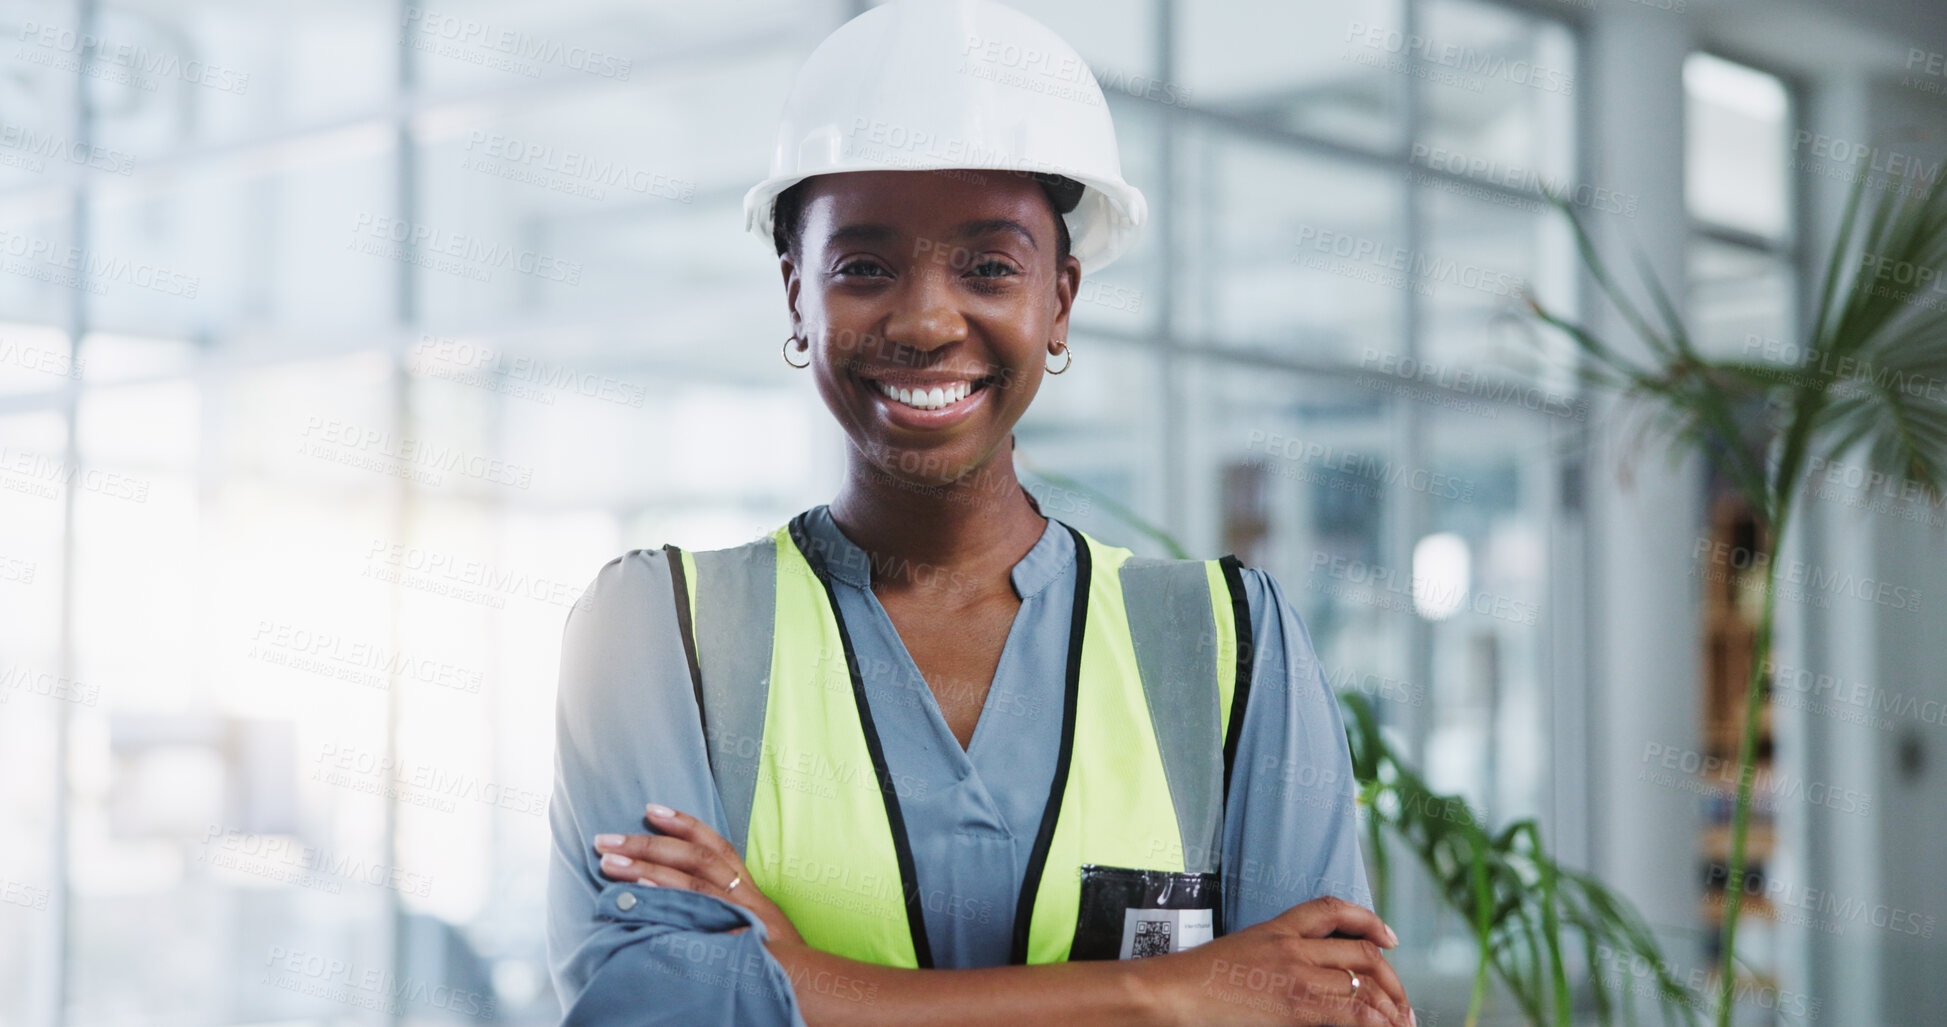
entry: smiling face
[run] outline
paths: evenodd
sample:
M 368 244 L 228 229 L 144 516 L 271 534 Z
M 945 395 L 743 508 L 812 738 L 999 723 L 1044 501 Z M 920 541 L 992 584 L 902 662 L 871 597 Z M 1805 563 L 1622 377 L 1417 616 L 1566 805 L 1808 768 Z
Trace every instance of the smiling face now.
M 819 176 L 807 182 L 798 252 L 780 257 L 795 334 L 809 341 L 819 393 L 854 445 L 854 457 L 898 481 L 927 487 L 949 484 L 1007 454 L 1009 434 L 1036 394 L 1053 340 L 1066 339 L 1070 309 L 1081 278 L 1075 257 L 1057 263 L 1056 213 L 1039 183 L 1028 176 L 982 172 L 872 171 Z

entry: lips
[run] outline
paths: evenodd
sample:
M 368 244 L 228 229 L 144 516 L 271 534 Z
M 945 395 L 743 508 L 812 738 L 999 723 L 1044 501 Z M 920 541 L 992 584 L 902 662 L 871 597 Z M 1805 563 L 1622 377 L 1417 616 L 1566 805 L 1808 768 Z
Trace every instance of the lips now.
M 882 417 L 893 425 L 916 430 L 935 430 L 961 421 L 985 404 L 993 376 L 967 374 L 915 376 L 909 373 L 899 374 L 888 373 L 883 377 L 861 374 L 856 376 L 873 400 Z

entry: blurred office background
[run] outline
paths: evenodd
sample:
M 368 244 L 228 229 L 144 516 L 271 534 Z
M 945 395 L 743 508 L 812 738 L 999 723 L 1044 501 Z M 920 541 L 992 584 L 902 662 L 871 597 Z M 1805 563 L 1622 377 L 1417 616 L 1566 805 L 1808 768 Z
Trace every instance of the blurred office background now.
M 599 566 L 629 547 L 735 545 L 833 494 L 844 444 L 806 379 L 778 359 L 788 327 L 775 260 L 741 228 L 742 193 L 766 172 L 777 115 L 799 62 L 859 1 L 400 3 L 392 0 L 11 0 L 0 14 L 0 1024 L 555 1023 L 542 937 L 554 688 L 562 618 Z M 1432 781 L 1498 823 L 1536 816 L 1556 849 L 1636 901 L 1685 979 L 1710 974 L 1722 885 L 1728 663 L 1751 606 L 1703 554 L 1747 528 L 1703 466 L 1628 448 L 1628 415 L 1578 393 L 1563 345 L 1518 317 L 1522 288 L 1570 312 L 1594 306 L 1568 233 L 1537 187 L 1562 182 L 1604 246 L 1645 251 L 1715 350 L 1789 362 L 1844 189 L 1860 174 L 1929 187 L 1947 156 L 1947 7 L 1911 0 L 1015 0 L 1079 48 L 1109 94 L 1127 177 L 1147 193 L 1153 220 L 1136 251 L 1084 285 L 1074 318 L 1075 371 L 1048 381 L 1018 435 L 1023 476 L 1051 514 L 1145 554 L 1159 551 L 1071 478 L 1172 531 L 1198 556 L 1231 552 L 1274 573 L 1306 621 L 1332 687 L 1362 691 Z M 1936 1024 L 1947 1001 L 1941 844 L 1947 840 L 1942 511 L 1881 497 L 1842 473 L 1808 506 L 1795 558 L 1914 590 L 1911 607 L 1834 594 L 1783 604 L 1780 687 L 1763 748 L 1773 780 L 1821 785 L 1761 797 L 1753 853 L 1765 889 L 1747 929 L 1743 1023 Z M 1417 1003 L 1459 1024 L 1475 950 L 1408 865 L 1394 867 L 1397 963 Z

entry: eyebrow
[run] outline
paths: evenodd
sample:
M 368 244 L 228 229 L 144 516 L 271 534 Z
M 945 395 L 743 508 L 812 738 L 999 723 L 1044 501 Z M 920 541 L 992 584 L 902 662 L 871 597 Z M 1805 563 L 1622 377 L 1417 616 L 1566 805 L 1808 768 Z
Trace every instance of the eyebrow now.
M 891 226 L 882 224 L 864 224 L 856 223 L 844 226 L 834 231 L 829 238 L 829 243 L 875 243 L 892 241 L 898 233 Z
M 853 223 L 836 229 L 829 238 L 830 243 L 882 243 L 894 240 L 900 233 L 890 225 L 874 223 Z M 1038 246 L 1031 232 L 1018 222 L 1007 218 L 991 218 L 963 223 L 950 238 L 969 239 L 1000 231 L 1011 231 L 1017 233 L 1038 251 Z
M 1016 221 L 1005 218 L 990 218 L 963 224 L 954 234 L 952 238 L 963 239 L 976 237 L 999 231 L 1012 231 L 1017 233 L 1033 247 L 1038 250 L 1034 237 L 1026 228 Z

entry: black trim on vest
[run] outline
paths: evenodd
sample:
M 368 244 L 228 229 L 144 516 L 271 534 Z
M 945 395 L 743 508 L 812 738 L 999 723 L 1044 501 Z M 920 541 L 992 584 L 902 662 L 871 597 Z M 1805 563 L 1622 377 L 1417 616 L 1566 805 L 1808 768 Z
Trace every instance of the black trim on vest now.
M 1252 624 L 1248 596 L 1241 578 L 1242 564 L 1234 554 L 1227 554 L 1218 559 L 1230 595 L 1236 642 L 1236 668 L 1232 702 L 1223 753 L 1224 771 L 1224 796 L 1227 803 L 1236 751 L 1241 737 L 1244 714 L 1247 708 L 1255 655 Z
M 1029 938 L 1035 900 L 1043 876 L 1065 791 L 1071 760 L 1078 709 L 1079 678 L 1085 633 L 1092 572 L 1092 558 L 1086 540 L 1077 529 L 1062 523 L 1074 541 L 1076 576 L 1065 677 L 1063 722 L 1057 762 L 1046 806 L 1024 878 L 1014 917 L 1010 964 L 1023 965 L 1027 962 Z
M 925 922 L 922 898 L 909 839 L 878 734 L 871 716 L 854 650 L 830 580 L 818 561 L 807 558 L 807 562 L 823 586 L 841 640 L 860 722 L 884 802 L 902 881 L 907 917 L 918 968 L 932 970 L 933 964 Z M 794 516 L 789 526 L 790 536 L 803 554 L 813 552 L 804 526 L 809 510 Z
M 673 588 L 676 617 L 684 653 L 692 682 L 696 705 L 706 744 L 706 759 L 714 775 L 714 759 L 711 750 L 707 711 L 693 632 L 692 614 L 681 550 L 672 544 L 665 543 L 662 549 L 666 556 Z

